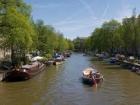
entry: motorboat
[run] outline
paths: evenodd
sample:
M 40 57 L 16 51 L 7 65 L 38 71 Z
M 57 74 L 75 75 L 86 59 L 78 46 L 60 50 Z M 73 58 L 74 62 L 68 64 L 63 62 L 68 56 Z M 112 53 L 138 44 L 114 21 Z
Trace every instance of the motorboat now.
M 83 83 L 91 85 L 97 84 L 101 82 L 102 80 L 103 82 L 103 75 L 100 74 L 97 70 L 92 68 L 93 67 L 88 67 L 90 68 L 86 68 L 82 73 L 83 73 L 82 78 Z

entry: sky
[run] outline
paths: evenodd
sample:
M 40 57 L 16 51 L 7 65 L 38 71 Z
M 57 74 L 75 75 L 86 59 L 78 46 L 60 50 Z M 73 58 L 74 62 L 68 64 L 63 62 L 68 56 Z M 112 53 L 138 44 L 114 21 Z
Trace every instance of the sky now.
M 130 17 L 132 15 L 132 11 L 135 7 L 136 9 L 136 13 L 139 14 L 140 12 L 140 0 L 25 0 L 27 3 L 32 5 L 32 14 L 33 18 L 35 21 L 40 19 L 44 21 L 44 23 L 48 25 L 52 25 L 56 30 L 57 31 L 63 33 L 66 38 L 74 39 L 75 38 L 78 36 L 81 37 L 86 37 L 91 35 L 95 28 L 99 27 L 104 23 L 102 22 L 108 21 L 112 19 L 115 19 L 121 22 L 122 19 L 126 17 Z

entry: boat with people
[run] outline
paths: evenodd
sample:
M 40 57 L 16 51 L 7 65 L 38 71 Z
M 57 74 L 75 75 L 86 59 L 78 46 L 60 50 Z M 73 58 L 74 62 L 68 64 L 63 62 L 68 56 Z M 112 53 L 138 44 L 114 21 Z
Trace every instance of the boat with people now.
M 3 81 L 13 82 L 18 81 L 22 81 L 27 80 L 31 78 L 39 73 L 45 69 L 45 64 L 37 61 L 34 62 L 33 62 L 30 64 L 24 65 L 19 68 L 14 68 L 14 69 L 10 71 L 5 73 L 4 76 Z
M 100 74 L 97 70 L 92 68 L 93 67 L 88 67 L 90 68 L 86 68 L 83 72 L 83 74 L 82 79 L 83 83 L 91 85 L 97 84 L 101 82 L 102 80 L 103 82 L 103 75 Z

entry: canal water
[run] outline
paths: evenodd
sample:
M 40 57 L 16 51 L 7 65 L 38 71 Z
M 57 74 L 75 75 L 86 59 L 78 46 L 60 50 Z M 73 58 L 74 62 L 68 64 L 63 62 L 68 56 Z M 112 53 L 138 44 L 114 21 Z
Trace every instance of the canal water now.
M 119 66 L 111 65 L 107 65 L 109 64 L 102 62 L 104 61 L 90 61 L 90 57 L 84 56 L 81 54 L 73 54 L 64 64 L 57 66 L 53 66 L 48 68 L 44 71 L 38 75 L 31 79 L 27 81 L 19 82 L 8 83 L 2 82 L 0 84 L 0 105 L 140 105 L 140 76 L 127 70 L 123 69 L 122 70 Z M 82 84 L 81 80 L 82 70 L 87 67 L 92 65 L 92 64 L 103 74 L 105 79 L 103 83 L 98 85 L 98 87 L 93 87 Z

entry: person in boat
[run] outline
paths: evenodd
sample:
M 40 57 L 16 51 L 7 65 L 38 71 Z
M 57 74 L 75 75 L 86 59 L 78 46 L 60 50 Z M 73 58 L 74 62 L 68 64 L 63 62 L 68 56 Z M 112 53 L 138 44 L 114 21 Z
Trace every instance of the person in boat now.
M 13 69 L 11 70 L 15 71 L 19 71 L 20 69 L 19 65 L 15 65 Z
M 96 78 L 100 78 L 101 74 L 98 72 L 95 73 Z
M 90 71 L 89 78 L 91 78 L 94 82 L 95 86 L 97 84 L 96 81 L 95 76 L 96 78 L 96 76 L 95 72 L 94 75 L 92 71 Z
M 92 71 L 90 71 L 89 76 L 89 78 L 93 78 L 93 75 Z

